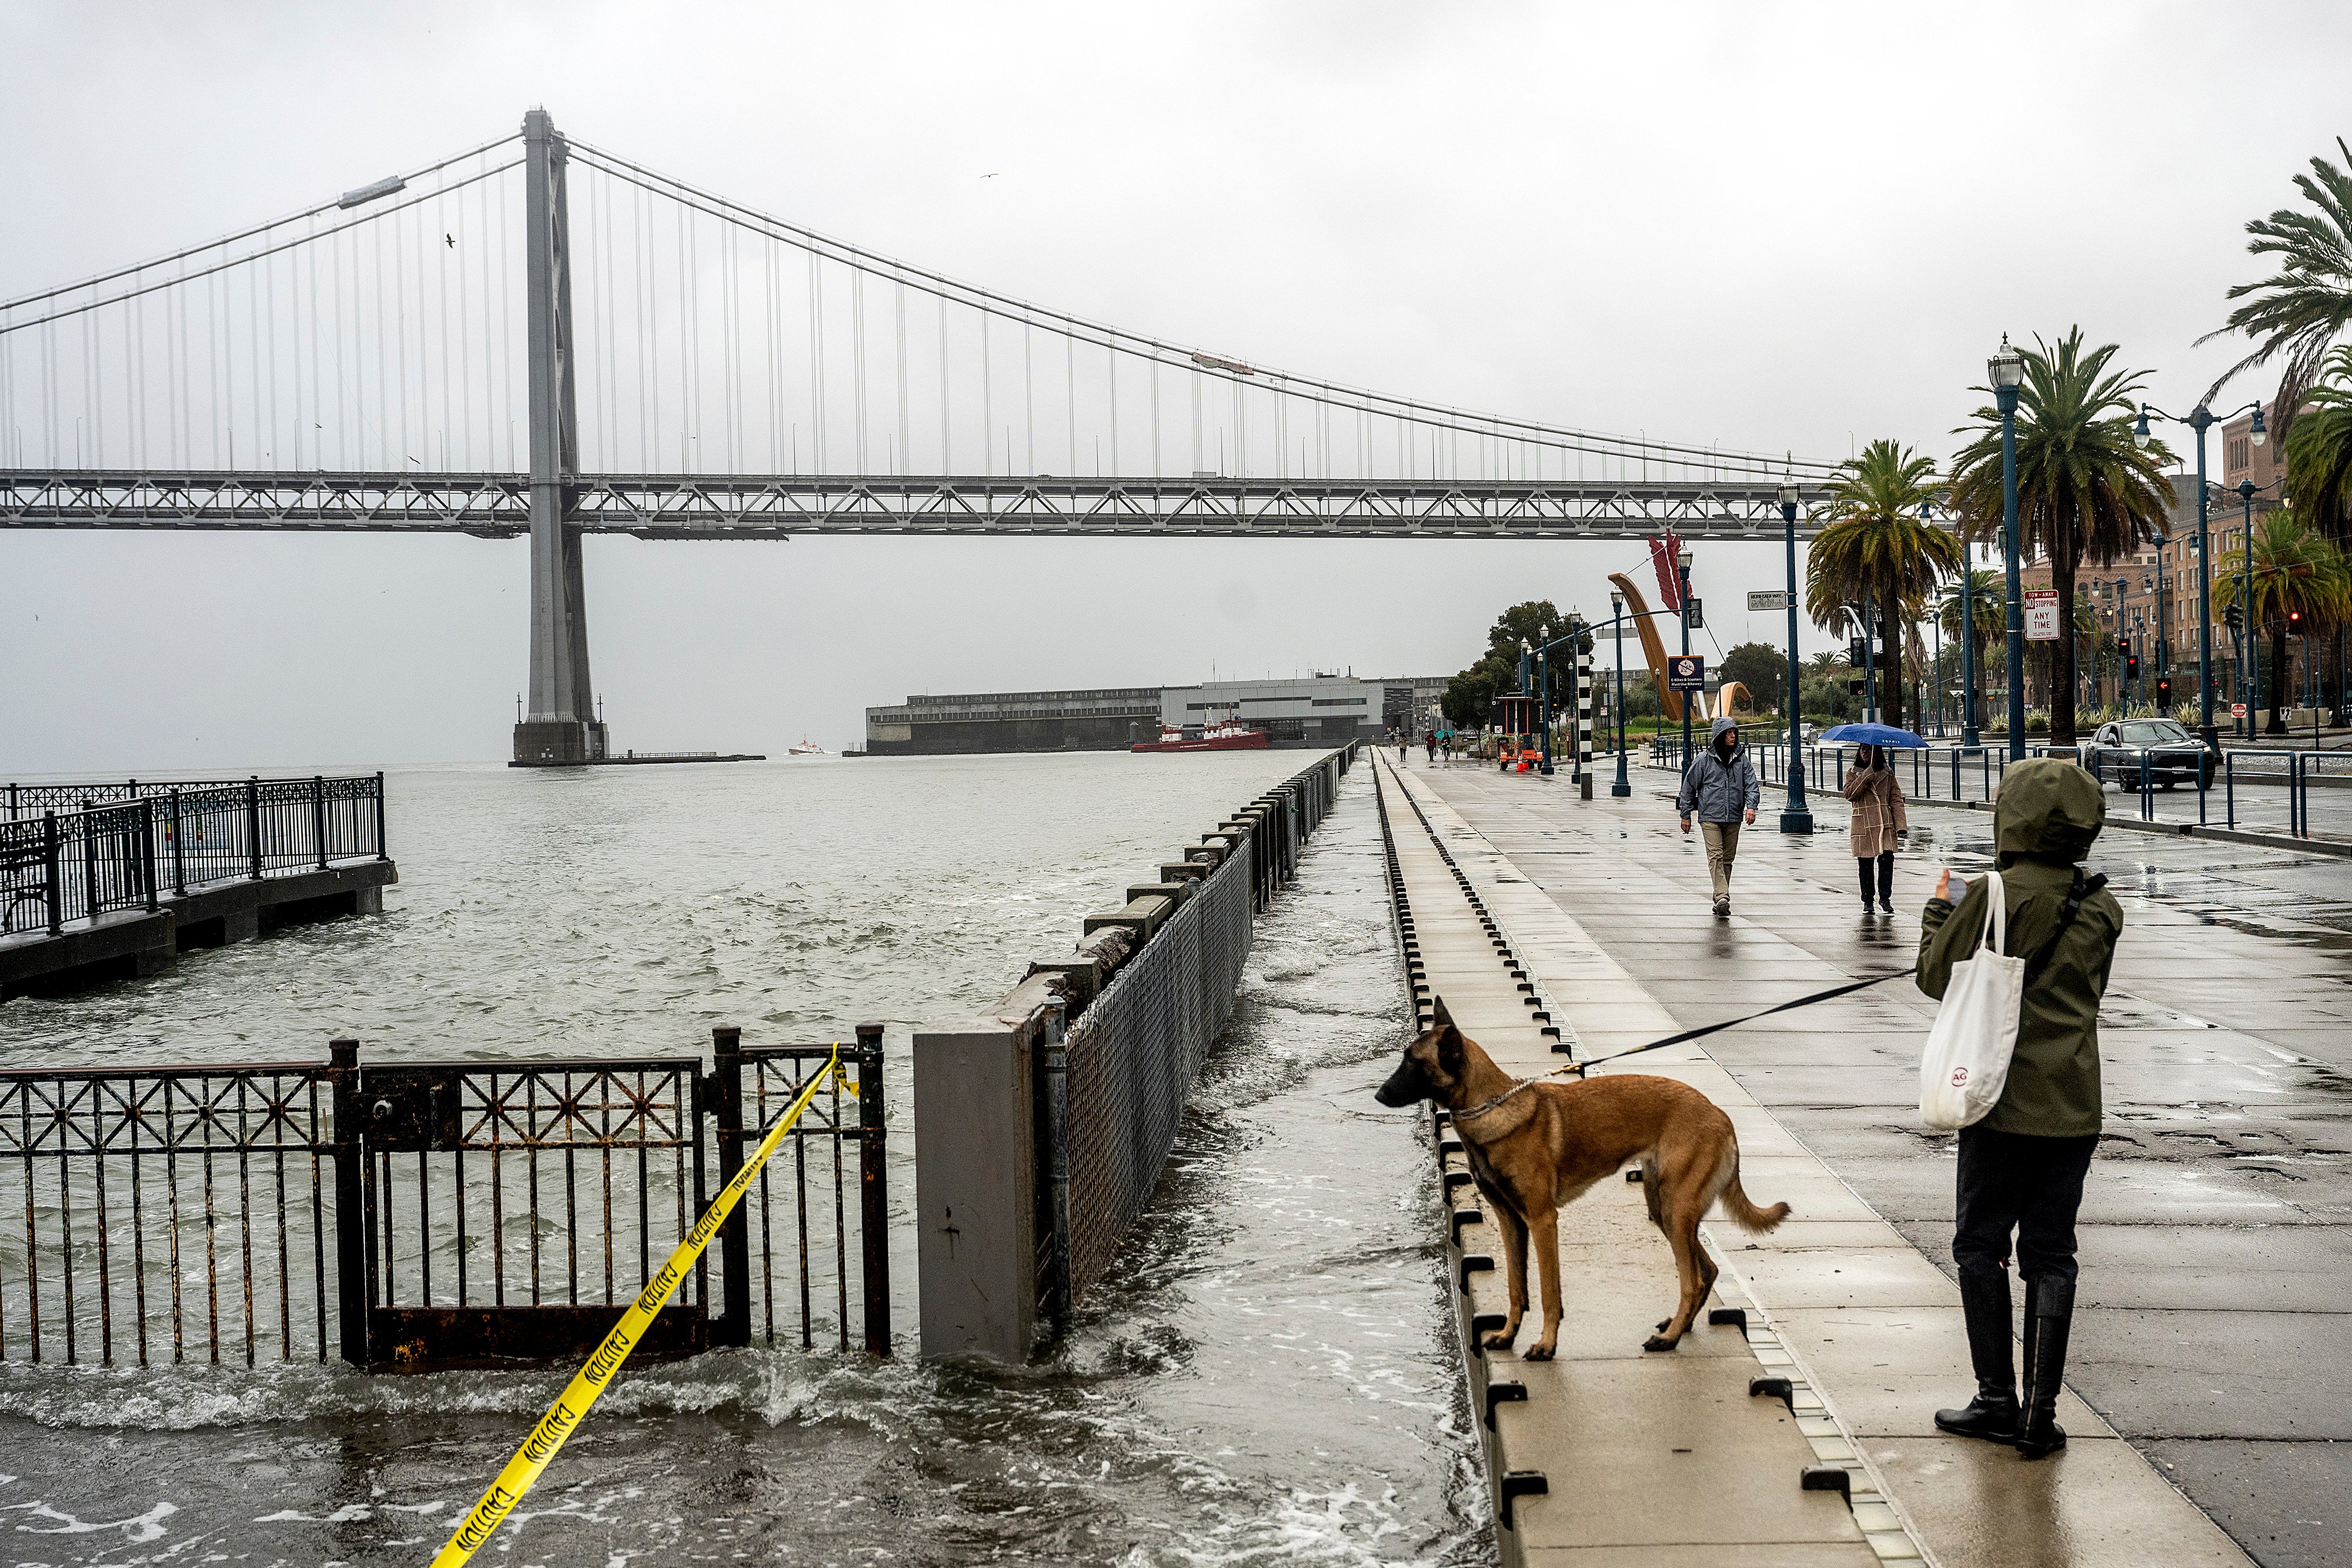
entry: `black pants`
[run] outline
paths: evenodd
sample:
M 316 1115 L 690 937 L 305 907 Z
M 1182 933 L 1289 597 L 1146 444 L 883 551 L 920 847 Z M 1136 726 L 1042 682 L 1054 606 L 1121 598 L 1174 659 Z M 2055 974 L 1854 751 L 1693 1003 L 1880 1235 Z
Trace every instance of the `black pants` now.
M 2010 1258 L 2012 1229 L 2020 1275 L 2073 1280 L 2077 1276 L 2074 1225 L 2097 1136 L 2044 1137 L 2003 1133 L 1978 1124 L 1959 1133 L 1954 1260 L 1961 1273 L 1999 1270 Z
M 1856 857 L 1862 897 L 1867 904 L 1873 897 L 1873 870 L 1874 865 L 1877 896 L 1881 902 L 1891 902 L 1894 858 L 1893 852 L 1888 852 L 1874 857 Z

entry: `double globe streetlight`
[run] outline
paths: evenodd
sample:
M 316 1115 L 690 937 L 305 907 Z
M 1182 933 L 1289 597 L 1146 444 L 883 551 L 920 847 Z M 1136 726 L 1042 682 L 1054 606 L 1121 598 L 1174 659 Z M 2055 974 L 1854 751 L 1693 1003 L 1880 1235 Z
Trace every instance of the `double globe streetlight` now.
M 2205 436 L 2208 430 L 2218 419 L 2201 401 L 2187 416 L 2173 416 L 2143 402 L 2134 435 L 2144 445 L 2151 443 L 2150 418 L 2188 426 L 2194 434 L 2196 445 L 2198 512 L 2194 548 L 2198 559 L 2200 627 L 2199 650 L 2200 737 L 2208 751 L 2218 750 L 2218 732 L 2213 716 L 2213 681 L 2211 675 L 2211 625 L 2209 507 Z M 2259 448 L 2267 439 L 2263 405 L 2257 401 L 2220 418 L 2222 422 L 2252 410 L 2252 415 L 2250 444 Z

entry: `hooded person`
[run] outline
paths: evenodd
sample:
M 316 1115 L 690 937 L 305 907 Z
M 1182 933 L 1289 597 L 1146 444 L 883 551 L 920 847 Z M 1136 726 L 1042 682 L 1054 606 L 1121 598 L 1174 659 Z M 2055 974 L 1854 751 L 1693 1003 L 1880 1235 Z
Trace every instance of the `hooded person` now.
M 2124 918 L 2102 875 L 2086 877 L 2079 866 L 2104 825 L 2105 795 L 2093 775 L 2061 758 L 2034 758 L 2010 765 L 1995 807 L 1995 833 L 2010 952 L 2027 957 L 2025 989 L 2014 1052 L 2001 1097 L 1984 1118 L 1959 1131 L 1954 1254 L 1978 1393 L 1968 1406 L 1936 1412 L 1936 1425 L 1948 1432 L 2013 1444 L 2025 1458 L 2037 1458 L 2065 1446 L 2053 1413 L 2063 1382 L 2077 1273 L 2074 1225 L 2103 1115 L 2097 1018 Z M 1969 885 L 1955 908 L 1948 867 L 1923 914 L 1917 984 L 1929 997 L 1943 997 L 1955 964 L 1972 956 L 1984 925 L 1989 879 Z M 2018 1270 L 2025 1283 L 2022 1399 L 2011 1364 L 2010 1260 L 2013 1231 Z
M 1760 783 L 1734 721 L 1727 716 L 1712 722 L 1707 747 L 1685 771 L 1677 800 L 1682 831 L 1688 835 L 1695 813 L 1700 822 L 1711 875 L 1715 915 L 1727 917 L 1730 913 L 1729 881 L 1742 824 L 1752 825 L 1760 801 Z

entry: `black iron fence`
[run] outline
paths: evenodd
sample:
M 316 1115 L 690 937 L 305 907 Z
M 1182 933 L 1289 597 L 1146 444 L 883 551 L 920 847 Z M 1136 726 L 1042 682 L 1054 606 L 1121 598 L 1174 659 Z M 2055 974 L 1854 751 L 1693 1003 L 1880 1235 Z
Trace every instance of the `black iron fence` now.
M 324 868 L 338 861 L 385 858 L 383 776 L 368 776 L 182 783 L 7 786 L 8 818 L 0 821 L 0 936 L 30 930 L 59 935 L 67 924 L 116 911 L 159 908 L 161 899 L 230 880 Z
M 742 1047 L 738 1030 L 719 1029 L 712 1071 L 697 1058 L 362 1064 L 356 1041 L 333 1041 L 329 1062 L 0 1074 L 0 1215 L 20 1215 L 0 1252 L 0 1360 L 78 1363 L 343 1361 L 375 1371 L 528 1365 L 576 1358 L 594 1347 L 811 1073 L 822 1071 L 832 1047 Z M 868 1025 L 721 1234 L 716 1254 L 691 1270 L 638 1354 L 658 1358 L 776 1338 L 780 1314 L 803 1343 L 850 1345 L 853 1280 L 867 1351 L 890 1353 L 880 1027 Z
M 2352 757 L 2309 750 L 2231 747 L 2188 760 L 2179 754 L 2116 749 L 2086 758 L 2101 780 L 2130 797 L 2137 819 L 2148 822 L 2210 825 L 2312 837 L 2312 790 L 2352 782 Z M 1990 803 L 1997 798 L 2007 760 L 2006 747 L 1998 741 L 1971 750 L 1957 747 L 1895 749 L 1892 761 L 1912 800 Z M 1830 743 L 1801 747 L 1803 775 L 1808 789 L 1834 796 L 1843 789 L 1853 747 Z M 1785 788 L 1791 765 L 1787 745 L 1750 744 L 1749 750 L 1765 787 Z M 1651 768 L 1679 772 L 1687 763 L 1680 736 L 1661 734 L 1648 743 Z M 2033 744 L 2026 747 L 2028 757 L 2059 756 L 2075 761 L 2084 748 Z

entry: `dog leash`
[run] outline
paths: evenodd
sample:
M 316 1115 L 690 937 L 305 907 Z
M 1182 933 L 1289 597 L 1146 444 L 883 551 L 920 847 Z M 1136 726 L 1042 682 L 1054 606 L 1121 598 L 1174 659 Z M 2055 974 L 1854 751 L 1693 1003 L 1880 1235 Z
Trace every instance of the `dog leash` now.
M 1832 999 L 1889 980 L 1916 974 L 1916 965 L 1904 970 L 1878 975 L 1785 1002 L 1747 1016 L 1682 1032 L 1605 1056 L 1572 1062 L 1515 1083 L 1513 1088 L 1475 1107 L 1452 1113 L 1454 1123 L 1484 1116 L 1525 1089 L 1549 1078 L 1569 1075 L 1582 1079 L 1591 1066 L 1692 1040 L 1776 1014 Z

